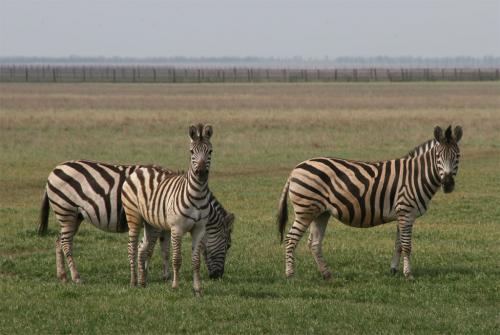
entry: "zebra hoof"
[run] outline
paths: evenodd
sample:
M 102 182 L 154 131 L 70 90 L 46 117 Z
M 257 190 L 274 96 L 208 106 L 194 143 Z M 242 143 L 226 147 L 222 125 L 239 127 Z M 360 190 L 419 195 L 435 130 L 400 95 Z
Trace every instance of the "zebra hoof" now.
M 66 274 L 61 274 L 63 275 L 58 275 L 57 277 L 60 282 L 63 283 L 67 283 L 68 279 L 67 281 L 67 278 Z
M 329 281 L 332 280 L 332 275 L 330 271 L 326 271 L 328 272 L 324 272 L 322 275 L 322 276 L 325 281 Z
M 293 273 L 289 274 L 286 274 L 286 279 L 289 280 L 293 279 L 295 276 L 295 274 Z
M 392 268 L 391 266 L 390 272 L 392 275 L 396 275 L 398 271 L 396 268 Z
M 199 298 L 203 297 L 203 291 L 200 287 L 200 289 L 193 289 L 193 293 L 195 297 Z
M 405 276 L 406 281 L 414 281 L 414 278 L 412 274 L 411 273 L 406 275 Z
M 80 285 L 82 285 L 84 283 L 83 279 L 79 278 L 77 278 L 73 280 L 75 284 Z

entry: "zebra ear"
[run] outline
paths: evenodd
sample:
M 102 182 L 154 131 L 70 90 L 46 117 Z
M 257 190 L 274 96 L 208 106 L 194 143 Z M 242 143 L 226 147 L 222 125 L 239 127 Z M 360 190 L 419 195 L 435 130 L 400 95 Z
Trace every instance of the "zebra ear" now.
M 434 137 L 437 142 L 442 143 L 444 141 L 443 132 L 442 128 L 438 126 L 436 126 L 434 130 Z
M 459 142 L 461 138 L 463 133 L 462 128 L 461 126 L 456 126 L 454 129 L 454 139 L 457 144 Z
M 196 126 L 195 125 L 191 125 L 189 128 L 189 136 L 192 141 L 194 141 L 198 140 L 198 130 Z
M 207 139 L 210 139 L 213 133 L 213 129 L 211 125 L 208 124 L 204 126 L 203 130 L 203 134 L 202 136 Z

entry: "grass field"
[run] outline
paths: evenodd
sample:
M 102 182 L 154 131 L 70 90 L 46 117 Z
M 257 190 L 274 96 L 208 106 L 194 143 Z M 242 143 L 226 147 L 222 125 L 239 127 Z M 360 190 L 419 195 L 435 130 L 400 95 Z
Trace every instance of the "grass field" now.
M 498 334 L 500 330 L 500 173 L 500 83 L 324 84 L 167 85 L 99 84 L 0 84 L 0 334 L 61 333 L 184 333 L 377 334 L 381 333 L 456 334 Z M 41 197 L 48 172 L 61 161 L 84 158 L 115 163 L 157 163 L 176 170 L 188 168 L 188 124 L 199 121 L 212 123 L 214 130 L 210 186 L 220 201 L 237 217 L 223 281 L 210 281 L 204 268 L 202 274 L 205 295 L 201 300 L 192 297 L 190 252 L 186 237 L 180 290 L 175 292 L 161 280 L 159 252 L 154 255 L 149 285 L 146 289 L 130 289 L 127 254 L 127 235 L 103 233 L 85 222 L 76 236 L 74 254 L 85 285 L 61 284 L 56 281 L 54 243 L 58 228 L 51 214 L 48 237 L 38 237 L 35 232 Z M 462 158 L 455 191 L 447 196 L 440 191 L 431 202 L 430 210 L 414 227 L 412 265 L 416 281 L 406 282 L 401 274 L 392 277 L 389 273 L 395 234 L 395 224 L 360 231 L 331 220 L 324 242 L 324 254 L 333 271 L 334 281 L 323 282 L 303 239 L 297 251 L 297 276 L 288 282 L 284 277 L 283 246 L 279 244 L 275 218 L 278 199 L 289 172 L 300 161 L 322 155 L 364 160 L 381 160 L 401 156 L 417 145 L 432 137 L 434 125 L 463 125 Z

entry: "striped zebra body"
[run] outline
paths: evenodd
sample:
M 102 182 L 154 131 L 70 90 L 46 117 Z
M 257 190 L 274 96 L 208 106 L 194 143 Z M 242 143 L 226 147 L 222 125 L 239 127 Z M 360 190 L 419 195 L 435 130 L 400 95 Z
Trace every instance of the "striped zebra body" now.
M 60 232 L 56 242 L 56 262 L 57 276 L 61 281 L 66 281 L 66 273 L 64 263 L 65 257 L 71 273 L 71 277 L 74 282 L 80 283 L 81 279 L 73 257 L 73 239 L 81 223 L 85 219 L 101 230 L 108 232 L 128 232 L 128 227 L 124 219 L 119 219 L 122 206 L 120 194 L 122 186 L 126 178 L 140 166 L 134 165 L 116 165 L 84 160 L 63 162 L 54 168 L 48 177 L 45 193 L 43 198 L 38 232 L 41 236 L 46 232 L 48 224 L 49 204 L 52 209 L 60 226 Z
M 454 179 L 458 169 L 459 148 L 457 144 L 461 137 L 461 128 L 457 127 L 453 136 L 449 127 L 443 136 L 441 128 L 437 127 L 435 131 L 435 139 L 428 141 L 417 147 L 406 156 L 400 159 L 371 163 L 334 158 L 321 157 L 308 160 L 301 163 L 292 171 L 281 196 L 278 222 L 282 240 L 287 219 L 287 195 L 294 206 L 295 221 L 286 237 L 285 261 L 286 265 L 286 277 L 294 276 L 294 251 L 304 232 L 310 227 L 308 245 L 323 277 L 327 279 L 331 277 L 331 273 L 322 255 L 322 242 L 328 219 L 332 216 L 347 225 L 362 228 L 372 227 L 392 221 L 398 221 L 395 252 L 391 266 L 391 271 L 396 273 L 402 253 L 404 262 L 404 273 L 407 278 L 411 278 L 411 272 L 409 258 L 411 250 L 411 237 L 413 224 L 416 218 L 427 212 L 429 202 L 441 185 L 446 193 L 453 189 Z
M 212 130 L 211 126 L 204 126 L 200 124 L 189 128 L 191 156 L 191 164 L 187 173 L 174 175 L 167 173 L 163 173 L 151 168 L 139 168 L 129 176 L 123 186 L 122 195 L 122 200 L 129 227 L 129 242 L 128 249 L 131 273 L 131 286 L 140 285 L 145 286 L 147 273 L 146 263 L 160 231 L 167 230 L 171 232 L 173 255 L 172 259 L 173 267 L 173 278 L 172 287 L 177 289 L 179 280 L 179 271 L 181 263 L 181 248 L 182 236 L 189 231 L 192 236 L 192 259 L 194 276 L 193 287 L 196 295 L 202 295 L 200 272 L 200 251 L 202 244 L 202 240 L 210 214 L 210 200 L 212 196 L 208 186 L 208 177 L 212 148 L 210 141 Z M 137 258 L 137 240 L 143 221 L 145 230 L 143 243 Z M 136 262 L 138 258 L 138 270 L 136 273 Z
M 210 279 L 216 279 L 221 277 L 224 273 L 227 252 L 231 246 L 231 235 L 235 218 L 232 213 L 228 213 L 210 192 L 210 201 L 208 220 L 206 227 L 206 232 L 201 242 L 201 246 L 207 266 Z
M 74 235 L 77 233 L 80 224 L 84 218 L 103 231 L 123 233 L 129 230 L 122 210 L 121 193 L 123 183 L 128 176 L 138 168 L 145 165 L 117 165 L 84 160 L 64 162 L 57 166 L 49 175 L 43 198 L 38 232 L 41 236 L 47 231 L 48 223 L 49 205 L 53 210 L 56 218 L 60 225 L 60 233 L 56 241 L 56 259 L 57 277 L 62 280 L 66 280 L 64 257 L 66 257 L 73 281 L 77 283 L 81 281 L 72 253 Z M 208 267 L 209 273 L 223 273 L 224 264 L 221 260 L 220 251 L 224 246 L 220 245 L 219 238 L 221 230 L 233 222 L 234 216 L 224 210 L 219 202 L 214 197 L 212 201 L 218 212 L 209 222 L 209 226 L 222 227 L 209 230 L 209 236 L 205 236 L 208 251 L 211 255 L 215 253 L 220 256 L 216 258 L 208 258 L 206 263 Z M 163 262 L 163 276 L 165 280 L 169 278 L 169 259 L 170 237 L 169 232 L 163 232 L 160 238 Z M 157 166 L 149 166 L 165 173 L 174 173 L 170 170 Z
M 222 277 L 224 273 L 226 256 L 231 244 L 231 235 L 235 218 L 234 214 L 227 212 L 214 196 L 210 193 L 208 222 L 206 224 L 206 231 L 202 239 L 200 247 L 204 257 L 210 279 L 217 279 Z M 169 250 L 171 235 L 170 230 L 163 230 L 160 236 L 160 240 L 162 248 L 164 267 L 165 279 L 171 277 L 168 270 L 169 254 Z M 147 250 L 147 246 L 143 243 L 146 239 L 145 230 L 143 240 L 139 245 L 139 249 Z M 153 248 L 149 248 L 145 268 L 148 269 L 147 262 L 152 255 Z M 164 248 L 164 243 L 168 244 Z

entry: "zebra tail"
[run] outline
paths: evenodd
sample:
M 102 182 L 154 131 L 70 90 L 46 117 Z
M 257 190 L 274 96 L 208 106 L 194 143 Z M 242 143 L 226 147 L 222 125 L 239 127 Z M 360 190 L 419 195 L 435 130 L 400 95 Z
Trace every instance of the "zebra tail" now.
M 120 232 L 127 232 L 129 229 L 126 216 L 125 211 L 122 204 L 120 211 L 118 229 L 117 231 Z
M 47 193 L 47 191 L 45 191 L 43 196 L 42 201 L 40 212 L 39 222 L 37 231 L 38 235 L 42 235 L 46 234 L 48 226 L 48 218 L 50 209 L 49 205 L 49 201 Z
M 284 236 L 284 232 L 288 219 L 288 213 L 287 202 L 290 180 L 291 179 L 288 179 L 285 185 L 280 198 L 279 205 L 277 220 L 278 229 L 280 234 L 280 241 L 282 244 Z

